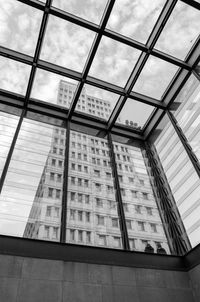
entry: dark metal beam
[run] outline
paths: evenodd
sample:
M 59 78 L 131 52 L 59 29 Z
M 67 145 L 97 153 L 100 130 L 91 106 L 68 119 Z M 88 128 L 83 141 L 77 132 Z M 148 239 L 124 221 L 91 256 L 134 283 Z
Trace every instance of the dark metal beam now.
M 74 112 L 81 92 L 84 84 L 87 77 L 93 61 L 100 43 L 103 33 L 111 13 L 113 7 L 115 2 L 115 0 L 109 0 L 103 16 L 100 25 L 99 33 L 97 34 L 95 38 L 85 65 L 83 70 L 81 82 L 78 86 L 75 93 L 69 110 L 68 119 L 72 119 L 71 118 Z
M 152 31 L 146 44 L 148 51 L 141 54 L 128 80 L 125 86 L 125 90 L 127 91 L 127 95 L 123 98 L 121 97 L 118 102 L 109 120 L 108 125 L 108 130 L 112 129 L 116 120 L 119 115 L 121 110 L 125 104 L 126 100 L 127 102 L 128 95 L 132 90 L 133 89 L 134 91 L 134 86 L 149 56 L 161 33 L 163 28 L 167 21 L 177 1 L 178 0 L 171 0 L 167 1 L 159 17 Z M 155 52 L 157 55 L 158 53 Z
M 69 158 L 70 138 L 70 122 L 68 121 L 67 123 L 65 139 L 65 152 L 63 176 L 63 188 L 62 197 L 61 218 L 60 237 L 60 241 L 61 243 L 65 243 L 66 241 L 66 235 L 67 217 L 67 213 L 68 193 L 68 185 L 69 165 Z
M 122 238 L 123 246 L 125 250 L 130 250 L 128 234 L 127 229 L 125 216 L 124 211 L 123 204 L 119 182 L 118 176 L 117 167 L 115 159 L 114 147 L 113 146 L 112 137 L 110 133 L 109 132 L 107 137 L 108 139 L 108 143 L 110 154 L 111 164 L 112 172 L 114 180 L 115 187 L 115 191 L 117 206 L 119 219 L 120 225 L 121 234 Z
M 186 0 L 180 0 L 181 2 L 185 2 L 184 3 L 189 5 L 199 10 L 200 10 L 200 3 L 196 1 Z
M 23 110 L 19 120 L 11 143 L 9 151 L 7 155 L 6 159 L 2 172 L 0 180 L 0 195 L 2 191 L 2 190 L 5 180 L 8 170 L 10 163 L 14 150 L 17 140 L 21 127 L 23 120 L 23 119 L 25 115 L 25 110 Z
M 178 136 L 189 158 L 199 178 L 200 178 L 200 165 L 198 159 L 192 149 L 192 148 L 189 143 L 180 126 L 179 126 L 177 121 L 173 114 L 169 111 L 167 111 L 167 114 Z
M 143 154 L 145 162 L 153 190 L 157 205 L 163 225 L 166 236 L 167 237 L 171 253 L 177 255 L 183 255 L 191 249 L 191 245 L 184 226 L 175 201 L 169 185 L 161 163 L 159 157 L 153 144 L 146 141 L 143 148 Z
M 156 129 L 157 126 L 160 122 L 164 116 L 165 115 L 165 111 L 161 110 L 157 110 L 155 114 L 151 119 L 146 127 L 144 131 L 144 138 L 145 140 L 149 139 L 150 135 L 153 133 L 154 129 Z
M 33 57 L 30 56 L 13 50 L 9 49 L 5 47 L 0 46 L 0 56 L 1 56 L 17 61 L 25 64 L 32 65 L 33 63 Z
M 27 107 L 29 100 L 33 84 L 37 66 L 37 64 L 40 54 L 44 37 L 45 32 L 48 20 L 49 14 L 49 7 L 50 7 L 53 0 L 46 0 L 45 10 L 44 11 L 41 24 L 38 38 L 34 56 L 33 59 L 33 64 L 32 66 L 30 75 L 26 92 L 25 101 L 25 106 Z

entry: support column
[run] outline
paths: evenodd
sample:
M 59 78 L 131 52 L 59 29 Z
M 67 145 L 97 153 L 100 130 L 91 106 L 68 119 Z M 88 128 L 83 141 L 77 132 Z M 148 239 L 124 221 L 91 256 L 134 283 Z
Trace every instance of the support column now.
M 66 232 L 67 214 L 67 206 L 68 188 L 68 179 L 69 161 L 69 157 L 70 139 L 70 122 L 68 121 L 66 126 L 66 130 L 65 151 L 64 163 L 63 178 L 63 183 L 62 202 L 61 218 L 60 237 L 60 241 L 61 243 L 65 243 L 66 241 Z
M 178 124 L 178 123 L 173 114 L 169 111 L 167 111 L 167 114 L 178 136 L 185 150 L 186 151 L 191 162 L 198 175 L 199 179 L 200 177 L 200 165 L 198 159 L 192 149 L 192 148 L 188 142 L 188 141 L 182 130 Z
M 164 171 L 156 150 L 154 145 L 149 142 L 144 142 L 143 154 L 152 185 L 153 190 L 157 205 L 161 218 L 164 228 L 165 233 L 168 240 L 168 243 L 172 254 L 183 255 L 191 249 L 191 245 L 181 218 L 172 193 L 169 185 Z
M 110 152 L 111 165 L 113 177 L 114 178 L 115 192 L 116 199 L 118 212 L 119 217 L 120 227 L 122 239 L 123 246 L 125 250 L 130 250 L 129 241 L 126 223 L 123 205 L 121 194 L 117 170 L 117 167 L 115 159 L 115 155 L 113 145 L 112 138 L 110 133 L 108 133 L 108 144 Z

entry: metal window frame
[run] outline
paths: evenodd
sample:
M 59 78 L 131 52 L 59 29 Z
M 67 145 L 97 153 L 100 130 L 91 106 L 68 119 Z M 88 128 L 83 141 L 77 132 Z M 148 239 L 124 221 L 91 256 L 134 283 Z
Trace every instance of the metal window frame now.
M 0 56 L 31 66 L 31 70 L 25 95 L 21 95 L 0 89 L 0 104 L 5 112 L 9 108 L 16 108 L 21 109 L 21 113 L 2 173 L 0 184 L 0 192 L 1 192 L 22 124 L 28 113 L 38 113 L 61 120 L 66 124 L 66 141 L 62 205 L 60 242 L 65 242 L 66 232 L 67 199 L 69 148 L 70 129 L 83 125 L 83 132 L 89 134 L 89 128 L 96 129 L 98 137 L 103 137 L 108 136 L 114 180 L 117 191 L 117 200 L 119 204 L 123 244 L 125 249 L 129 250 L 129 243 L 118 178 L 112 139 L 112 134 L 124 138 L 131 142 L 136 141 L 140 144 L 149 139 L 153 131 L 166 113 L 169 115 L 170 119 L 192 162 L 197 172 L 197 163 L 193 161 L 194 157 L 183 139 L 175 121 L 171 117 L 169 109 L 178 94 L 191 74 L 192 72 L 199 80 L 199 75 L 196 71 L 196 67 L 200 59 L 200 37 L 197 39 L 185 60 L 181 60 L 160 51 L 154 48 L 157 41 L 178 0 L 167 0 L 146 44 L 144 44 L 107 29 L 106 26 L 116 0 L 108 0 L 103 16 L 99 25 L 95 24 L 52 6 L 52 0 L 46 0 L 46 4 L 36 0 L 15 0 L 30 6 L 43 12 L 42 20 L 35 52 L 33 57 L 4 47 L 0 47 Z M 55 16 L 67 21 L 83 27 L 96 33 L 95 39 L 91 49 L 82 73 L 41 60 L 40 55 L 42 44 L 50 15 Z M 94 59 L 97 50 L 103 36 L 104 36 L 124 44 L 141 51 L 141 54 L 125 86 L 121 87 L 115 85 L 90 76 L 89 71 Z M 70 109 L 64 109 L 58 106 L 37 100 L 30 97 L 37 68 L 75 80 L 78 82 L 77 88 Z M 160 100 L 156 99 L 134 92 L 134 86 L 149 56 L 153 56 L 179 67 L 179 69 Z M 120 97 L 112 112 L 108 121 L 92 116 L 74 111 L 84 84 L 88 84 L 114 93 Z M 122 125 L 115 123 L 120 113 L 128 98 L 155 107 L 154 111 L 141 131 Z M 200 10 L 200 4 L 194 1 L 184 0 L 179 0 L 199 10 Z

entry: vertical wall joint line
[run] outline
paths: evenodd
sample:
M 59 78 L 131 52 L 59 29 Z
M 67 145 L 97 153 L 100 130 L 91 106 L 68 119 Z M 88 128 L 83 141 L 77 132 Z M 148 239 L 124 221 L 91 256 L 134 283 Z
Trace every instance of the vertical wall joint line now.
M 164 171 L 156 150 L 154 145 L 149 142 L 145 142 L 143 149 L 143 155 L 145 159 L 145 163 L 149 174 L 157 204 L 160 214 L 166 236 L 168 240 L 169 246 L 172 254 L 183 255 L 191 249 L 191 245 L 184 226 L 177 207 L 172 193 L 169 185 Z
M 110 154 L 111 164 L 112 172 L 114 179 L 115 191 L 117 206 L 119 218 L 121 234 L 122 238 L 123 246 L 125 250 L 130 250 L 129 240 L 128 235 L 125 217 L 121 193 L 118 176 L 117 170 L 117 166 L 116 164 L 114 150 L 113 145 L 112 138 L 110 133 L 108 133 L 108 143 Z

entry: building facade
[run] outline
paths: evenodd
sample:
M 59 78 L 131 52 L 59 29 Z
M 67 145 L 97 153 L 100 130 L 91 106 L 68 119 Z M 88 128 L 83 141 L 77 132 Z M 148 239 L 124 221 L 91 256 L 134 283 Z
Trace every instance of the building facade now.
M 72 131 L 70 131 L 70 139 L 68 185 L 66 233 L 66 242 L 122 249 L 120 225 L 115 189 L 110 161 L 110 154 L 107 140 Z M 156 204 L 142 154 L 139 148 L 114 142 L 114 149 L 119 181 L 129 240 L 131 250 L 144 251 L 148 242 L 156 251 L 159 244 L 169 253 L 168 245 Z M 64 154 L 66 134 L 65 130 L 59 127 L 54 127 L 52 134 L 52 145 L 41 178 L 24 233 L 24 237 L 48 240 L 59 241 L 64 162 Z M 84 89 L 77 104 L 77 110 L 107 119 L 111 111 L 110 102 L 88 95 Z M 67 82 L 61 81 L 59 85 L 57 101 L 59 105 L 69 107 L 77 86 Z

